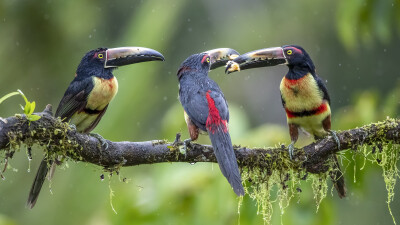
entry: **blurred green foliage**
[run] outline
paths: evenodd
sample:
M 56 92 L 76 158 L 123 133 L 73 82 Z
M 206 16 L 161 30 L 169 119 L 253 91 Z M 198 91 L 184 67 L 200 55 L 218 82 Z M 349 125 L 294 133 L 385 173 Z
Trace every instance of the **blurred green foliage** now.
M 95 1 L 64 1 L 60 0 L 32 1 L 5 0 L 0 2 L 0 97 L 19 88 L 36 103 L 36 110 L 40 110 L 50 103 L 56 107 L 70 81 L 81 58 L 87 51 L 98 47 L 141 46 L 156 49 L 165 55 L 167 61 L 143 63 L 122 68 L 114 72 L 119 82 L 119 92 L 99 125 L 94 131 L 113 141 L 129 140 L 136 141 L 159 139 L 173 140 L 177 132 L 181 132 L 184 139 L 188 136 L 181 107 L 177 99 L 178 86 L 176 71 L 182 61 L 192 54 L 219 47 L 230 47 L 244 53 L 255 49 L 292 44 L 302 45 L 312 57 L 320 76 L 326 81 L 332 100 L 334 129 L 347 129 L 384 119 L 388 116 L 400 118 L 400 78 L 396 62 L 400 48 L 399 36 L 400 26 L 400 6 L 397 0 L 381 1 L 377 0 L 329 1 L 306 0 L 299 3 L 287 0 L 252 1 L 186 1 L 182 0 L 160 1 L 149 0 Z M 26 172 L 29 164 L 23 148 L 11 162 L 11 168 L 5 173 L 6 179 L 0 181 L 0 224 L 223 224 L 263 224 L 262 217 L 256 214 L 257 205 L 246 196 L 238 214 L 238 201 L 215 163 L 145 165 L 122 169 L 120 177 L 129 179 L 128 183 L 121 182 L 117 176 L 101 181 L 99 177 L 103 172 L 100 167 L 71 162 L 58 169 L 51 186 L 52 195 L 45 184 L 37 204 L 32 211 L 24 208 L 29 189 L 42 155 L 42 149 L 35 148 L 30 173 Z M 279 83 L 287 69 L 283 67 L 250 70 L 226 76 L 220 68 L 209 75 L 219 83 L 229 103 L 231 115 L 230 130 L 234 144 L 253 147 L 271 146 L 289 142 L 284 112 L 280 103 Z M 294 199 L 284 215 L 280 215 L 279 206 L 275 204 L 272 224 L 318 224 L 392 224 L 387 208 L 385 187 L 379 168 L 367 165 L 360 171 L 364 158 L 344 152 L 342 160 L 350 197 L 340 201 L 334 192 L 323 201 L 317 214 L 310 184 L 303 184 L 300 199 Z M 19 101 L 7 100 L 0 105 L 0 116 L 5 118 L 19 111 Z M 400 220 L 400 200 L 396 196 L 391 209 Z M 114 214 L 110 206 L 109 185 L 115 192 L 113 204 L 118 214 Z M 312 142 L 310 138 L 301 136 L 298 146 Z M 199 143 L 209 143 L 208 137 L 204 135 L 199 139 Z

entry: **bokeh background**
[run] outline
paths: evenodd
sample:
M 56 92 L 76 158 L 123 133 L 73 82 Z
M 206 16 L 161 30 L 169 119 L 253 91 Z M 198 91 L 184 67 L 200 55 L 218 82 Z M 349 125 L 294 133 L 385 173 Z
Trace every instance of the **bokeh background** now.
M 231 47 L 242 53 L 261 48 L 293 44 L 301 45 L 309 52 L 317 68 L 317 72 L 326 83 L 332 99 L 333 128 L 343 130 L 391 117 L 400 118 L 400 74 L 398 69 L 400 46 L 400 2 L 396 0 L 342 0 L 334 1 L 306 0 L 302 1 L 274 0 L 267 1 L 211 0 L 194 1 L 174 0 L 69 1 L 55 0 L 38 1 L 20 0 L 1 0 L 0 7 L 0 96 L 21 89 L 31 101 L 36 100 L 37 110 L 41 110 L 49 103 L 56 107 L 70 81 L 81 58 L 88 50 L 101 47 L 140 46 L 156 49 L 166 56 L 166 62 L 149 62 L 120 68 L 114 72 L 119 81 L 119 91 L 99 125 L 94 131 L 113 141 L 140 141 L 160 139 L 173 140 L 177 132 L 181 132 L 184 138 L 188 137 L 182 110 L 177 98 L 178 86 L 176 71 L 182 61 L 192 54 L 219 47 Z M 5 174 L 6 180 L 0 180 L 0 224 L 236 224 L 263 224 L 262 216 L 257 215 L 257 203 L 246 196 L 238 214 L 238 200 L 215 164 L 201 163 L 193 165 L 182 163 L 137 166 L 122 169 L 120 177 L 114 176 L 101 182 L 102 168 L 92 165 L 70 162 L 57 170 L 50 189 L 46 182 L 36 206 L 33 210 L 25 209 L 25 202 L 43 151 L 35 147 L 29 173 L 29 163 L 24 149 L 16 154 Z M 209 75 L 218 82 L 229 103 L 231 114 L 230 130 L 234 144 L 254 147 L 273 146 L 279 143 L 290 143 L 279 93 L 279 83 L 288 68 L 282 67 L 262 68 L 226 75 L 218 68 Z M 350 153 L 342 157 L 349 193 L 348 199 L 340 200 L 335 193 L 328 195 L 317 212 L 309 183 L 303 183 L 300 200 L 295 198 L 283 216 L 275 203 L 272 224 L 313 224 L 393 224 L 387 208 L 385 185 L 379 167 L 367 164 L 361 171 L 363 160 L 360 155 L 352 159 Z M 0 117 L 7 117 L 21 112 L 22 97 L 13 97 L 0 105 Z M 391 206 L 398 223 L 400 222 L 400 201 L 398 193 Z M 110 203 L 110 187 L 114 194 L 112 203 L 118 214 L 113 213 Z M 310 138 L 302 136 L 298 146 L 310 143 Z M 198 142 L 209 143 L 208 137 L 203 135 Z M 120 182 L 125 177 L 129 182 Z M 400 193 L 399 184 L 395 190 Z

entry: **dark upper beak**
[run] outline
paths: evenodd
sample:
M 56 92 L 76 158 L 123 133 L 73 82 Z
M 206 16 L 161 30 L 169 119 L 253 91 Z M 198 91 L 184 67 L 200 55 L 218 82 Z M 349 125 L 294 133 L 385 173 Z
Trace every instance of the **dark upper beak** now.
M 106 51 L 106 59 L 104 65 L 105 68 L 122 66 L 141 62 L 152 61 L 165 61 L 164 56 L 159 52 L 152 49 L 140 47 L 122 47 L 118 48 L 111 48 Z
M 227 62 L 236 58 L 240 55 L 236 50 L 229 48 L 217 48 L 219 49 L 215 49 L 204 52 L 205 53 L 207 53 L 210 57 L 210 70 L 226 65 Z
M 230 73 L 238 71 L 252 68 L 272 66 L 283 64 L 287 63 L 286 57 L 282 48 L 280 47 L 274 47 L 272 48 L 268 48 L 257 50 L 243 54 L 231 61 L 227 63 L 225 72 L 229 74 Z

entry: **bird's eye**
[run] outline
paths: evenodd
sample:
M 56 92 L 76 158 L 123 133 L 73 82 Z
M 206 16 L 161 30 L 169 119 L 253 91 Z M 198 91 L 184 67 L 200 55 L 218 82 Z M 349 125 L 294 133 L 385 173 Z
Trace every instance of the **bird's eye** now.
M 287 54 L 290 55 L 293 53 L 292 50 L 287 50 Z
M 101 53 L 99 55 L 98 53 L 98 58 L 101 59 L 105 56 Z
M 206 62 L 209 63 L 210 63 L 210 59 L 211 58 L 207 57 Z

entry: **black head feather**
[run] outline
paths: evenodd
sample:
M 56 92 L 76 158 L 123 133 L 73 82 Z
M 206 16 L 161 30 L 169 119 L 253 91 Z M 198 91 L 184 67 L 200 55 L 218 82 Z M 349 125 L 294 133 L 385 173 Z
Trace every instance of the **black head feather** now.
M 84 79 L 91 76 L 95 76 L 100 77 L 105 79 L 109 79 L 113 77 L 112 72 L 114 68 L 104 68 L 104 64 L 106 59 L 106 52 L 107 48 L 97 48 L 99 49 L 92 50 L 85 54 L 85 55 L 81 60 L 81 61 L 76 71 L 76 75 L 77 75 L 76 79 Z
M 200 54 L 195 54 L 190 56 L 185 60 L 182 63 L 179 68 L 177 73 L 178 79 L 180 79 L 186 70 L 187 71 L 194 71 L 197 72 L 192 74 L 195 74 L 203 75 L 203 74 L 207 75 L 209 70 L 210 70 L 210 58 L 208 54 L 206 53 L 198 53 Z
M 284 51 L 284 53 L 287 59 L 288 65 L 290 68 L 297 67 L 302 70 L 306 69 L 313 74 L 315 74 L 315 67 L 310 57 L 306 51 L 300 46 L 294 45 L 286 45 L 282 47 Z

